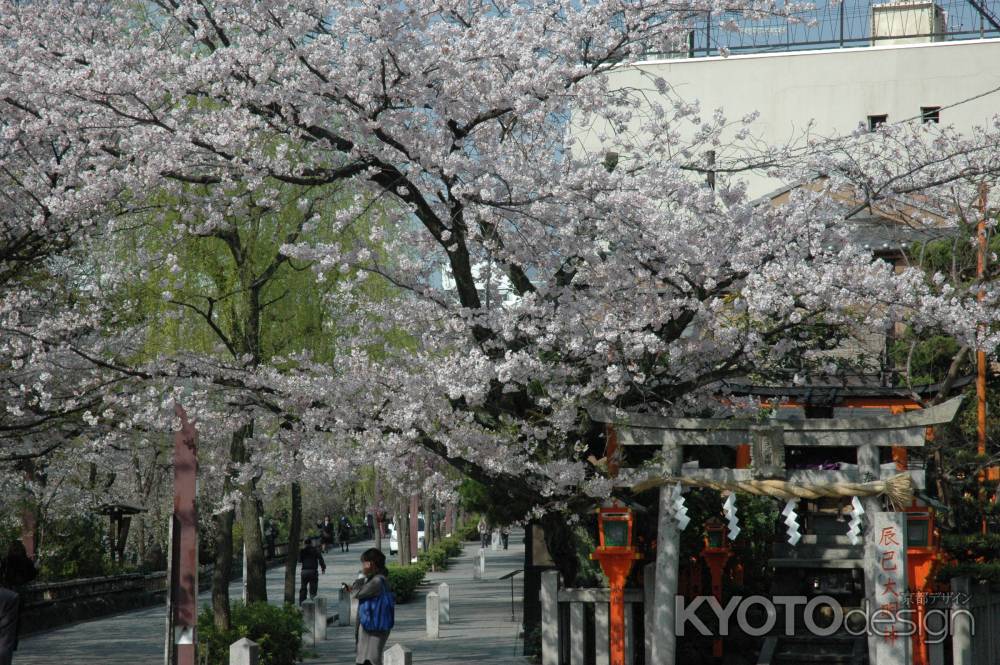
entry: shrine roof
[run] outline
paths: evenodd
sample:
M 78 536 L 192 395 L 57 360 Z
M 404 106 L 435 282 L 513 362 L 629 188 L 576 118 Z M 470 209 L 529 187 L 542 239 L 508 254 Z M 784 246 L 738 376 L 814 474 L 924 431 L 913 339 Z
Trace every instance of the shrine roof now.
M 804 404 L 817 405 L 832 405 L 846 399 L 869 398 L 893 398 L 913 400 L 914 397 L 926 398 L 937 394 L 943 388 L 943 383 L 921 384 L 910 387 L 904 386 L 893 387 L 874 385 L 780 385 L 776 386 L 762 385 L 737 380 L 721 381 L 722 390 L 730 394 L 763 397 L 787 397 Z M 954 381 L 951 388 L 961 388 L 971 383 L 975 378 L 970 375 Z

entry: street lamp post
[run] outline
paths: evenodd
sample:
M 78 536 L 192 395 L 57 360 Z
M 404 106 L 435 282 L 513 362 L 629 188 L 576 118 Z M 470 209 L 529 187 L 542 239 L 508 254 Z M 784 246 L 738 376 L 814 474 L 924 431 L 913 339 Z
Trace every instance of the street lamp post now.
M 631 510 L 616 503 L 598 510 L 599 546 L 590 557 L 598 561 L 609 581 L 610 593 L 610 665 L 625 665 L 625 635 L 624 588 L 626 580 L 635 560 L 641 558 L 632 545 L 633 516 Z

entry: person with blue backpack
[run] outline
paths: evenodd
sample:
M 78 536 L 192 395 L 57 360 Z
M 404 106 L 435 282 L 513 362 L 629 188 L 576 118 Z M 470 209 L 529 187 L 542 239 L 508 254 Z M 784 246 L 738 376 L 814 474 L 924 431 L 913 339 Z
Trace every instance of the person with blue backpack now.
M 382 665 L 385 646 L 394 623 L 395 597 L 388 582 L 388 574 L 385 555 L 379 549 L 371 548 L 363 552 L 361 556 L 362 570 L 352 587 L 344 586 L 359 600 L 356 631 L 356 665 Z

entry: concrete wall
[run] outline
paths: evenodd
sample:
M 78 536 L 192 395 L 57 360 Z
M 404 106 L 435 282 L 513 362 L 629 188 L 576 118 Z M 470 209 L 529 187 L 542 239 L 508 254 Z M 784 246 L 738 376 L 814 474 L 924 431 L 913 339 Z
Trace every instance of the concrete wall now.
M 802 138 L 812 119 L 815 123 L 811 136 L 829 136 L 849 134 L 870 115 L 888 114 L 888 122 L 919 116 L 921 107 L 951 105 L 1000 87 L 1000 40 L 995 39 L 733 56 L 649 61 L 611 73 L 611 88 L 635 87 L 652 97 L 658 96 L 652 80 L 661 76 L 684 101 L 700 100 L 703 116 L 721 107 L 732 122 L 753 111 L 761 112 L 752 134 L 772 145 Z M 1000 111 L 1000 93 L 996 92 L 941 111 L 941 122 L 968 131 Z M 600 144 L 598 128 L 576 128 L 577 148 L 599 155 L 614 147 Z M 753 195 L 762 195 L 780 186 L 780 182 L 756 178 L 751 181 Z

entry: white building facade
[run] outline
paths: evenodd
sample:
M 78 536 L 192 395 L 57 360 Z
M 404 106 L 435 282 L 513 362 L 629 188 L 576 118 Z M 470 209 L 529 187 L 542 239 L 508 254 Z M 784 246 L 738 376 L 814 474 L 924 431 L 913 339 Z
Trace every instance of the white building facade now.
M 699 101 L 703 115 L 722 108 L 727 118 L 733 122 L 750 113 L 759 113 L 751 134 L 763 144 L 776 146 L 847 135 L 860 128 L 910 119 L 936 121 L 970 133 L 1000 111 L 1000 38 L 934 42 L 925 37 L 923 42 L 851 48 L 670 59 L 653 59 L 611 72 L 611 89 L 636 88 L 653 100 L 659 95 L 654 82 L 657 77 L 666 81 L 673 95 L 687 102 Z M 577 153 L 599 155 L 615 150 L 613 139 L 601 141 L 604 127 L 574 128 Z M 752 196 L 762 196 L 785 184 L 756 174 L 748 176 Z

